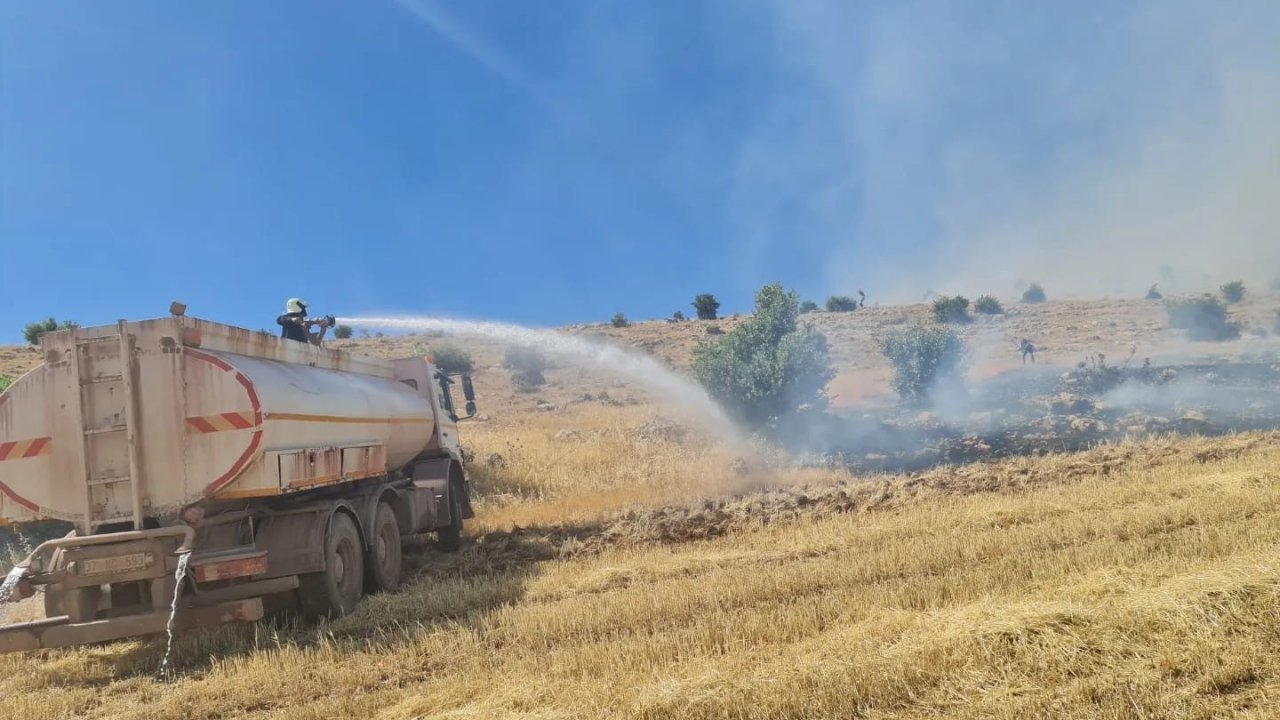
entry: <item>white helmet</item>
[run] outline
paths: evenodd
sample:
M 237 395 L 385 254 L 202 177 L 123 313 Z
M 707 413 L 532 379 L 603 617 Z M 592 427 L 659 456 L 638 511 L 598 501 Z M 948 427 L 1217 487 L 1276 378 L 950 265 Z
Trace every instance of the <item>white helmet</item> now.
M 292 298 L 287 301 L 286 309 L 286 313 L 301 313 L 305 314 L 307 308 L 307 304 L 304 300 L 297 298 Z

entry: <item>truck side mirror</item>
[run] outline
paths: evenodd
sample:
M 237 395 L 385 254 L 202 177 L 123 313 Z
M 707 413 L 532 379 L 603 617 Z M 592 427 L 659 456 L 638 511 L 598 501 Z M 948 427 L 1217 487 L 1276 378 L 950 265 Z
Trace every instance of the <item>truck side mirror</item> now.
M 468 417 L 474 416 L 476 412 L 475 394 L 470 374 L 462 374 L 462 384 L 465 401 L 465 407 Z

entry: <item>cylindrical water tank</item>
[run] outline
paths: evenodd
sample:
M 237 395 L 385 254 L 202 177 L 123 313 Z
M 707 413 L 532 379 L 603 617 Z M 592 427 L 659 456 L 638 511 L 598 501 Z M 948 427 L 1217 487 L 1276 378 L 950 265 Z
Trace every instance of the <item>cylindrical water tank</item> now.
M 272 497 L 380 475 L 401 468 L 436 442 L 436 398 L 430 368 L 424 360 L 390 361 L 362 357 L 185 317 L 173 318 L 47 334 L 41 341 L 46 363 L 17 381 L 0 399 L 0 519 L 17 520 L 46 517 L 72 521 L 88 529 L 141 516 L 163 516 L 198 501 Z

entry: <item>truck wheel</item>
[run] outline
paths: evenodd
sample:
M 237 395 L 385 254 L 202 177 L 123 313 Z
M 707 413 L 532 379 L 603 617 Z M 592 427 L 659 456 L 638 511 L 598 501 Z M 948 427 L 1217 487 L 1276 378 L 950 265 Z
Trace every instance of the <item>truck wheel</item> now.
M 447 552 L 455 552 L 460 550 L 463 527 L 462 508 L 461 499 L 455 485 L 451 483 L 447 490 L 450 512 L 450 524 L 437 530 L 437 544 L 440 549 Z
M 303 614 L 309 618 L 336 617 L 350 612 L 359 602 L 363 595 L 364 573 L 364 555 L 355 522 L 345 513 L 337 512 L 332 517 L 330 526 L 325 542 L 325 555 L 326 567 L 325 571 L 299 576 L 300 584 L 298 589 L 299 601 Z
M 381 501 L 377 507 L 373 524 L 369 554 L 367 560 L 368 575 L 367 584 L 370 590 L 389 592 L 396 590 L 400 586 L 402 575 L 402 550 L 399 526 L 395 514 L 390 505 Z

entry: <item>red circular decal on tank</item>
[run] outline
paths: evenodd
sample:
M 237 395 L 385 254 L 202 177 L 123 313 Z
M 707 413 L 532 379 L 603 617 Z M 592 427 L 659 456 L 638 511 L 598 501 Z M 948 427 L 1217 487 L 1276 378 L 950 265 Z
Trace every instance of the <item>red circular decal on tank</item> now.
M 231 412 L 189 417 L 185 419 L 187 433 L 208 434 L 253 429 L 252 433 L 245 449 L 227 471 L 208 484 L 202 491 L 206 497 L 211 496 L 235 479 L 250 463 L 261 446 L 262 438 L 262 414 L 259 398 L 251 381 L 242 373 L 220 358 L 188 347 L 183 350 L 187 356 L 210 364 L 222 371 L 233 375 L 234 379 L 243 387 L 250 402 L 251 410 L 243 412 Z

